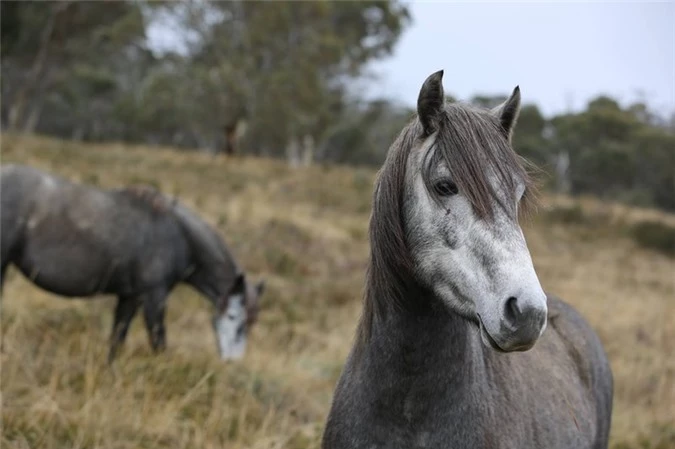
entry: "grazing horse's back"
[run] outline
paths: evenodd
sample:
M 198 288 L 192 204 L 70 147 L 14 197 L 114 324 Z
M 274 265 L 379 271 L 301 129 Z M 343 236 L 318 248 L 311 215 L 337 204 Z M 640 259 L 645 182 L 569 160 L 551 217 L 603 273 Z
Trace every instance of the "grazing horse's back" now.
M 179 279 L 179 271 L 185 269 L 187 245 L 177 222 L 171 214 L 157 213 L 148 204 L 148 199 L 129 189 L 105 190 L 74 183 L 30 167 L 15 165 L 2 168 L 2 270 L 10 263 L 14 263 L 24 275 L 44 289 L 65 296 L 85 297 L 100 293 L 130 293 L 142 291 L 164 281 L 168 275 Z M 162 198 L 158 191 L 155 196 Z

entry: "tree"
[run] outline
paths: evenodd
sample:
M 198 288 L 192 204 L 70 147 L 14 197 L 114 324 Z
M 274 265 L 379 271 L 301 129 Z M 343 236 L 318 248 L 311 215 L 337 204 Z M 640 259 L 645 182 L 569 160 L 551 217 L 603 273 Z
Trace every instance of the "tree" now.
M 624 110 L 614 99 L 603 96 L 590 101 L 586 110 L 577 114 L 561 115 L 552 119 L 553 134 L 551 138 L 551 146 L 556 153 L 568 153 L 570 161 L 570 183 L 572 193 L 589 193 L 607 198 L 616 198 L 669 209 L 675 208 L 673 197 L 675 182 L 672 166 L 675 161 L 675 137 L 664 127 L 652 125 L 651 113 L 645 108 L 632 106 Z
M 59 1 L 47 3 L 10 1 L 3 1 L 1 5 L 4 24 L 11 24 L 3 33 L 2 58 L 2 87 L 4 112 L 10 129 L 20 131 L 31 131 L 36 127 L 45 104 L 46 92 L 53 90 L 57 84 L 63 87 L 69 79 L 73 82 L 96 83 L 91 77 L 96 72 L 99 82 L 103 72 L 127 46 L 144 38 L 144 25 L 140 8 L 135 2 L 81 2 Z M 92 89 L 82 89 L 84 95 L 92 95 Z M 68 89 L 71 99 L 76 90 Z
M 513 139 L 513 145 L 515 150 L 522 156 L 540 166 L 545 167 L 552 165 L 554 162 L 549 143 L 544 135 L 547 126 L 547 122 L 536 105 L 530 104 L 522 105 Z
M 314 159 L 336 163 L 379 165 L 384 158 L 388 147 L 415 112 L 388 100 L 363 101 L 348 94 L 351 81 L 367 74 L 369 62 L 390 54 L 410 19 L 407 9 L 396 0 L 351 2 L 166 2 L 152 1 L 88 2 L 27 2 L 7 0 L 0 3 L 2 114 L 3 126 L 26 132 L 34 131 L 83 140 L 119 140 L 233 152 L 238 147 L 250 153 L 290 158 L 294 163 L 307 163 Z M 536 105 L 523 104 L 513 140 L 514 150 L 551 173 L 557 189 L 574 194 L 589 194 L 675 210 L 675 116 L 664 119 L 642 102 L 623 107 L 611 97 L 601 96 L 591 100 L 584 111 L 545 119 Z M 158 52 L 148 47 L 145 29 L 164 20 L 177 47 L 172 51 Z M 475 95 L 470 102 L 490 109 L 504 101 L 505 95 Z
M 396 104 L 391 101 L 383 99 L 365 103 L 354 101 L 347 106 L 344 112 L 334 125 L 327 129 L 319 151 L 321 159 L 328 162 L 378 166 L 385 159 L 387 151 L 401 130 L 413 117 L 414 111 Z
M 308 134 L 318 141 L 334 116 L 340 113 L 347 81 L 359 75 L 370 60 L 389 54 L 409 18 L 407 9 L 396 2 L 365 1 L 361 2 L 224 2 L 191 4 L 181 15 L 184 26 L 198 33 L 190 59 L 191 77 L 201 80 L 194 93 L 200 104 L 210 106 L 201 116 L 202 133 L 214 134 L 243 115 L 247 118 L 249 129 L 245 143 L 249 151 L 281 155 L 288 144 Z

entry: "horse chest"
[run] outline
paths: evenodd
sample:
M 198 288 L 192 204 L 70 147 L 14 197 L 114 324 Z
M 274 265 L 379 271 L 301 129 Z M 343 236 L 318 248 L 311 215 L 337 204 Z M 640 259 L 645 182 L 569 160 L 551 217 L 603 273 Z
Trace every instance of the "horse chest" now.
M 328 439 L 334 438 L 333 443 L 325 448 L 370 448 L 374 449 L 415 448 L 498 448 L 497 444 L 490 444 L 493 440 L 488 420 L 475 401 L 478 392 L 464 381 L 471 378 L 465 371 L 451 372 L 431 369 L 419 372 L 399 372 L 394 369 L 357 374 L 345 383 L 345 395 L 337 394 L 334 419 L 327 428 Z
M 435 389 L 429 385 L 419 388 L 415 387 L 405 391 L 390 391 L 386 399 L 369 397 L 368 393 L 361 395 L 359 411 L 353 409 L 331 424 L 326 433 L 333 444 L 324 445 L 325 449 L 352 448 L 385 449 L 508 449 L 516 447 L 523 449 L 532 447 L 520 439 L 516 432 L 512 433 L 494 420 L 493 406 L 487 398 L 482 399 L 470 389 L 457 388 L 451 391 L 446 390 L 441 382 Z
M 407 441 L 400 447 L 420 448 L 500 448 L 498 440 L 494 434 L 488 398 L 483 396 L 481 391 L 469 381 L 470 373 L 455 373 L 466 377 L 462 379 L 451 379 L 440 373 L 422 378 L 408 390 L 403 401 L 403 413 L 407 424 L 408 432 Z
M 557 411 L 564 408 L 562 404 L 556 404 L 541 391 L 534 392 L 527 382 L 508 388 L 480 363 L 467 362 L 457 371 L 430 366 L 416 374 L 381 369 L 356 375 L 345 383 L 345 396 L 336 398 L 338 405 L 334 420 L 327 432 L 339 443 L 325 448 L 369 448 L 388 449 L 405 448 L 492 449 L 558 447 L 589 448 L 589 438 L 594 432 L 582 423 L 579 428 L 568 416 L 556 416 Z M 580 405 L 575 412 L 585 417 L 585 411 Z
M 338 425 L 345 431 L 335 439 L 335 445 L 325 445 L 326 449 L 331 448 L 406 449 L 481 449 L 496 449 L 516 447 L 506 436 L 495 434 L 495 427 L 488 425 L 489 423 L 477 408 L 464 404 L 454 407 L 450 404 L 444 404 L 447 407 L 423 405 L 412 398 L 405 398 L 402 411 L 383 414 L 379 411 L 369 410 L 373 413 L 362 413 L 358 420 Z

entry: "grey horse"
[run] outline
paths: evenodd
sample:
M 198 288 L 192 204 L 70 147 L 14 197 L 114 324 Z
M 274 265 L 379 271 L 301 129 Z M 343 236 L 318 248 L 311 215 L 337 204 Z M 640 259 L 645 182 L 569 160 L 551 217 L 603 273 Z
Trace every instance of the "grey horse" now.
M 517 218 L 532 196 L 533 185 L 522 162 L 511 147 L 511 136 L 521 106 L 518 86 L 503 104 L 490 111 L 458 103 L 446 104 L 442 84 L 443 70 L 430 75 L 423 84 L 418 98 L 417 115 L 392 145 L 376 181 L 369 232 L 371 248 L 363 311 L 353 346 L 335 390 L 322 441 L 323 449 L 378 448 L 598 449 L 607 447 L 613 397 L 613 378 L 606 354 L 597 335 L 575 309 L 542 290 Z
M 114 317 L 108 360 L 112 361 L 126 337 L 129 326 L 138 309 L 142 308 L 150 343 L 156 353 L 166 348 L 164 321 L 167 297 L 176 284 L 185 282 L 203 294 L 214 306 L 213 324 L 221 358 L 234 359 L 244 356 L 248 332 L 257 319 L 260 297 L 264 288 L 264 282 L 251 283 L 218 234 L 205 222 L 181 203 L 148 186 L 131 186 L 107 190 L 71 182 L 63 178 L 23 165 L 5 165 L 0 169 L 1 189 L 1 260 L 0 283 L 3 283 L 8 266 L 13 263 L 25 276 L 42 289 L 66 297 L 91 297 L 98 294 L 113 294 L 118 296 Z

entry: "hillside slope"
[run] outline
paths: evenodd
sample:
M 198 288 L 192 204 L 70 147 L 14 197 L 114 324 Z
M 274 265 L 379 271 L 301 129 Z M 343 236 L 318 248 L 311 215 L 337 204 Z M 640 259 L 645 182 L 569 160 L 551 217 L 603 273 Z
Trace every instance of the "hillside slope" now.
M 350 345 L 358 316 L 368 249 L 367 230 L 374 171 L 337 167 L 292 169 L 274 160 L 214 157 L 207 155 L 119 145 L 86 145 L 42 138 L 2 136 L 2 164 L 19 161 L 83 182 L 109 187 L 133 183 L 149 183 L 177 196 L 217 227 L 249 273 L 267 281 L 261 313 L 244 361 L 226 364 L 219 361 L 210 325 L 210 305 L 191 289 L 183 286 L 172 292 L 168 307 L 167 329 L 168 351 L 160 356 L 152 356 L 140 318 L 135 320 L 128 340 L 114 371 L 105 362 L 114 298 L 106 297 L 93 301 L 59 299 L 36 288 L 15 271 L 10 272 L 2 299 L 2 447 L 7 448 L 317 448 L 333 388 Z M 673 222 L 673 216 L 604 205 L 587 199 L 582 206 L 597 220 L 572 225 L 556 222 L 549 211 L 572 200 L 545 196 L 541 214 L 524 227 L 543 287 L 575 305 L 597 330 L 609 352 L 615 377 L 615 408 L 612 435 L 612 448 L 675 448 L 675 264 L 665 256 L 636 247 L 633 242 L 603 224 L 647 216 Z

